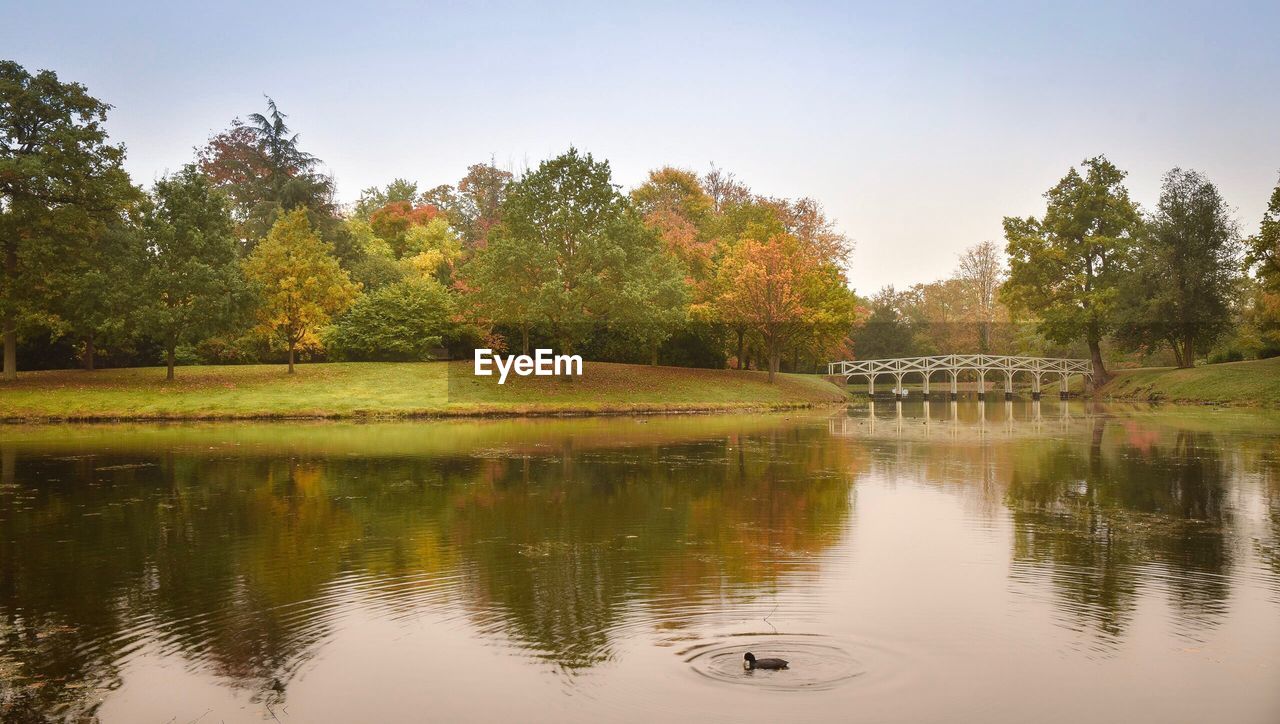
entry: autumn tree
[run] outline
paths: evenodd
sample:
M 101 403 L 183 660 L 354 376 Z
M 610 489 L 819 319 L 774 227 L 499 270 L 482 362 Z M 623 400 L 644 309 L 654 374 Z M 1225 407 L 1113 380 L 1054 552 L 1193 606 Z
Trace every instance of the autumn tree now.
M 142 328 L 161 343 L 165 352 L 168 380 L 174 380 L 177 348 L 230 328 L 240 317 L 248 301 L 248 294 L 239 263 L 239 249 L 230 212 L 230 200 L 192 164 L 177 173 L 157 181 L 151 195 L 152 204 L 144 220 L 147 253 L 141 286 L 144 302 L 139 315 Z
M 4 342 L 3 379 L 17 378 L 17 329 L 22 317 L 47 312 L 47 303 L 56 290 L 51 287 L 52 271 L 78 256 L 86 243 L 90 243 L 103 218 L 109 218 L 133 191 L 121 166 L 124 148 L 109 144 L 104 124 L 109 106 L 89 95 L 83 84 L 61 82 L 53 71 L 41 71 L 33 75 L 13 61 L 0 61 L 0 336 Z M 84 233 L 66 233 L 78 226 Z
M 389 202 L 369 215 L 369 223 L 374 234 L 388 243 L 394 255 L 398 258 L 404 257 L 408 247 L 407 240 L 410 229 L 426 225 L 442 215 L 440 210 L 430 205 L 414 205 L 411 201 L 397 200 Z
M 723 318 L 742 322 L 759 337 L 768 366 L 770 383 L 775 380 L 783 353 L 799 339 L 825 325 L 835 326 L 843 332 L 848 330 L 854 322 L 853 294 L 844 287 L 843 277 L 833 265 L 824 262 L 815 251 L 790 234 L 775 234 L 763 240 L 746 237 L 737 243 L 719 267 L 721 293 L 717 305 Z
M 1277 184 L 1270 197 L 1268 207 L 1261 221 L 1258 233 L 1248 239 L 1247 263 L 1255 270 L 1259 288 L 1256 315 L 1259 321 L 1259 329 L 1270 348 L 1280 348 L 1280 184 Z
M 348 308 L 360 290 L 332 255 L 330 246 L 319 238 L 309 223 L 305 209 L 298 208 L 280 217 L 263 240 L 244 263 L 245 275 L 259 289 L 260 301 L 257 313 L 259 331 L 270 338 L 280 342 L 288 352 L 288 373 L 293 374 L 296 351 L 318 348 L 321 343 L 316 331 L 329 322 L 332 316 Z
M 999 248 L 994 242 L 984 241 L 967 249 L 961 256 L 955 277 L 962 289 L 977 326 L 977 352 L 984 354 L 992 352 L 993 330 L 998 314 L 998 292 L 1004 280 L 1004 265 Z
M 683 271 L 699 302 L 703 301 L 709 292 L 707 282 L 714 273 L 715 240 L 709 235 L 707 221 L 712 213 L 713 203 L 711 197 L 704 191 L 695 173 L 670 167 L 664 167 L 650 172 L 648 179 L 631 192 L 631 199 L 647 226 L 658 234 L 666 251 L 682 264 Z
M 324 238 L 332 240 L 341 229 L 334 205 L 332 179 L 320 172 L 321 162 L 317 157 L 300 149 L 300 137 L 286 122 L 287 117 L 271 98 L 267 98 L 267 112 L 249 114 L 247 123 L 236 118 L 229 129 L 213 136 L 197 155 L 198 168 L 228 193 L 233 202 L 233 213 L 239 225 L 238 234 L 250 247 L 270 229 L 279 215 L 297 208 L 307 208 L 312 223 Z
M 460 229 L 465 247 L 471 249 L 482 247 L 487 243 L 490 231 L 501 219 L 501 211 L 513 178 L 512 172 L 495 167 L 493 162 L 470 165 L 466 174 L 457 184 L 456 205 L 457 224 Z
M 748 186 L 739 181 L 733 174 L 713 166 L 709 172 L 701 179 L 703 189 L 712 202 L 712 208 L 715 213 L 722 213 L 732 206 L 746 204 L 754 198 Z
M 422 201 L 418 189 L 418 184 L 401 178 L 397 178 L 384 187 L 370 187 L 363 190 L 354 206 L 352 213 L 353 218 L 369 221 L 373 213 L 393 202 L 407 202 L 411 207 L 421 205 Z
M 845 264 L 852 249 L 852 241 L 838 229 L 834 221 L 828 217 L 820 203 L 810 198 L 803 198 L 794 201 L 786 199 L 766 198 L 758 202 L 773 210 L 786 232 L 796 237 L 801 243 L 819 257 L 839 265 Z
M 1065 343 L 1083 339 L 1088 345 L 1095 383 L 1106 382 L 1107 376 L 1101 353 L 1101 341 L 1115 327 L 1120 284 L 1128 269 L 1131 246 L 1142 225 L 1138 211 L 1122 182 L 1126 174 L 1100 155 L 1083 162 L 1083 173 L 1073 167 L 1063 179 L 1045 194 L 1047 209 L 1042 219 L 1007 217 L 1003 221 L 1009 260 L 1009 275 L 1001 290 L 1001 298 L 1012 307 L 1037 315 L 1041 332 L 1054 342 Z
M 1133 252 L 1133 269 L 1122 285 L 1120 336 L 1132 346 L 1151 347 L 1166 343 L 1173 349 L 1179 367 L 1194 367 L 1197 351 L 1203 351 L 1225 332 L 1233 320 L 1232 301 L 1236 294 L 1241 270 L 1241 245 L 1236 225 L 1216 186 L 1198 172 L 1175 168 L 1165 175 L 1157 208 L 1148 222 L 1141 242 Z

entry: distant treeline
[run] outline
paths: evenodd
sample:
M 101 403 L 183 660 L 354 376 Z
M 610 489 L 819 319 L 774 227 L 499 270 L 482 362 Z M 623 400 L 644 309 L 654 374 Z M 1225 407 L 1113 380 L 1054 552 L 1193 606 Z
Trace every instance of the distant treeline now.
M 966 251 L 954 278 L 900 292 L 887 288 L 868 301 L 855 296 L 846 278 L 852 245 L 815 200 L 762 197 L 722 169 L 701 174 L 664 166 L 627 193 L 612 181 L 609 163 L 573 148 L 518 175 L 489 163 L 474 164 L 457 184 L 424 189 L 402 178 L 364 191 L 350 208 L 335 203 L 333 183 L 273 102 L 206 140 L 189 164 L 142 190 L 123 171 L 124 147 L 110 144 L 104 125 L 108 108 L 80 85 L 0 61 L 0 241 L 4 252 L 0 307 L 5 377 L 16 376 L 20 347 L 23 367 L 126 365 L 232 363 L 304 359 L 415 360 L 466 354 L 477 345 L 523 351 L 540 345 L 598 360 L 819 372 L 828 359 L 960 351 L 1091 353 L 1101 369 L 1101 342 L 1143 353 L 1168 348 L 1185 364 L 1224 343 L 1253 356 L 1280 346 L 1280 273 L 1276 263 L 1280 187 L 1259 233 L 1246 246 L 1215 187 L 1196 172 L 1170 171 L 1158 209 L 1145 215 L 1128 199 L 1121 172 L 1104 158 L 1089 159 L 1046 194 L 1048 209 L 1041 219 L 1005 219 L 1006 250 L 988 241 Z
M 1245 240 L 1216 186 L 1199 172 L 1174 168 L 1165 175 L 1157 208 L 1144 213 L 1130 198 L 1122 182 L 1126 175 L 1103 156 L 1086 160 L 1044 194 L 1048 205 L 1042 218 L 1004 218 L 1005 249 L 986 241 L 964 252 L 953 278 L 900 290 L 888 286 L 872 297 L 869 315 L 854 333 L 855 348 L 862 358 L 936 354 L 964 351 L 1060 356 L 1091 356 L 1099 380 L 1107 377 L 1104 361 L 1191 367 L 1199 360 L 1218 362 L 1280 355 L 1280 185 L 1274 190 L 1259 232 Z

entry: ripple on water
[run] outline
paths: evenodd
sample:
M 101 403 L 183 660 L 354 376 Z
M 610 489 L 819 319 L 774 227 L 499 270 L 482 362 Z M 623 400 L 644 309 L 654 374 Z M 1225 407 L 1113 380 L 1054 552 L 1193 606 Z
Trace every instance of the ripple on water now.
M 866 666 L 841 645 L 821 635 L 791 634 L 738 634 L 721 640 L 684 649 L 681 653 L 694 672 L 713 681 L 773 690 L 804 691 L 826 690 L 842 685 L 868 672 Z M 743 655 L 750 650 L 759 658 L 769 657 L 785 659 L 791 663 L 788 669 L 777 671 L 743 669 Z

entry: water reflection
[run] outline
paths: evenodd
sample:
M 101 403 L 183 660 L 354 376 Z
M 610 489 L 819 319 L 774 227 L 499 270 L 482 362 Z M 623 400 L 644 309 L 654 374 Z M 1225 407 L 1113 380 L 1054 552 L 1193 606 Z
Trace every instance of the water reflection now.
M 588 667 L 611 657 L 611 633 L 637 600 L 654 610 L 647 618 L 678 628 L 686 611 L 778 586 L 778 579 L 813 570 L 815 557 L 839 538 L 850 508 L 850 471 L 858 468 L 852 449 L 817 444 L 824 432 L 812 426 L 712 421 L 704 439 L 638 434 L 629 439 L 576 434 L 574 425 L 551 425 L 527 441 L 500 424 L 454 451 L 416 455 L 413 448 L 376 450 L 377 428 L 316 429 L 321 438 L 345 438 L 353 450 L 329 455 L 322 440 L 301 447 L 272 445 L 270 428 L 205 440 L 201 431 L 165 431 L 164 442 L 126 440 L 129 449 L 87 444 L 5 445 L 0 552 L 0 600 L 11 681 L 37 683 L 4 700 L 16 710 L 91 713 L 101 691 L 117 687 L 120 667 L 146 638 L 269 702 L 280 699 L 292 674 L 339 622 L 344 604 L 359 596 L 394 617 L 434 604 L 448 606 L 482 632 L 501 633 L 567 671 Z M 376 443 L 368 455 L 359 452 L 362 438 Z M 432 434 L 450 436 L 447 428 L 427 428 Z
M 95 427 L 8 431 L 0 447 L 0 719 L 93 718 L 144 656 L 176 658 L 192 673 L 243 693 L 273 717 L 286 706 L 302 671 L 332 655 L 332 642 L 372 620 L 407 625 L 429 615 L 431 630 L 454 630 L 570 679 L 642 656 L 636 645 L 734 653 L 732 636 L 766 633 L 817 635 L 835 651 L 893 625 L 885 611 L 922 605 L 907 585 L 884 585 L 877 574 L 901 583 L 913 577 L 913 554 L 886 544 L 885 503 L 901 499 L 922 507 L 947 503 L 933 513 L 981 535 L 966 545 L 944 526 L 918 534 L 921 547 L 975 545 L 974 570 L 998 574 L 1007 584 L 991 590 L 974 580 L 937 607 L 1017 608 L 1045 601 L 1058 625 L 1048 629 L 1021 619 L 1022 635 L 1053 649 L 1107 656 L 1123 647 L 1147 605 L 1162 600 L 1170 607 L 1169 635 L 1194 644 L 1244 615 L 1232 602 L 1260 590 L 1271 598 L 1263 613 L 1275 617 L 1280 588 L 1280 427 L 1274 418 L 1215 420 L 1037 402 L 903 403 L 805 415 L 371 425 Z M 991 638 L 958 626 L 945 631 L 981 662 Z M 344 664 L 356 670 L 377 662 L 355 658 Z M 709 694 L 690 691 L 691 708 Z

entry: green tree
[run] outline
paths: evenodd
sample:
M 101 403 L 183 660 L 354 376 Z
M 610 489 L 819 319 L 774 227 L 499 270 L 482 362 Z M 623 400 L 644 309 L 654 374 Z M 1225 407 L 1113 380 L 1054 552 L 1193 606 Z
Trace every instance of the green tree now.
M 125 344 L 133 335 L 133 323 L 147 298 L 142 283 L 149 259 L 144 231 L 135 220 L 121 216 L 103 225 L 81 250 L 81 254 L 59 271 L 66 273 L 58 285 L 61 292 L 52 305 L 63 325 L 80 343 L 81 364 L 85 370 L 93 370 L 102 344 Z
M 688 318 L 689 290 L 679 262 L 661 248 L 659 239 L 632 214 L 627 214 L 610 231 L 627 257 L 621 263 L 620 284 L 616 287 L 617 296 L 612 302 L 609 330 L 639 349 L 648 351 L 650 364 L 658 364 L 659 349 Z
M 1133 347 L 1169 343 L 1181 368 L 1194 366 L 1197 351 L 1204 351 L 1230 326 L 1233 314 L 1232 301 L 1239 287 L 1241 244 L 1235 223 L 1226 204 L 1215 186 L 1200 173 L 1174 168 L 1165 175 L 1157 209 L 1146 225 L 1146 233 L 1133 252 L 1133 269 L 1122 286 L 1122 321 L 1117 335 Z
M 869 317 L 853 334 L 853 348 L 858 359 L 879 359 L 908 356 L 916 352 L 913 330 L 901 307 L 902 296 L 890 286 L 883 289 L 872 299 Z
M 245 275 L 258 287 L 261 296 L 257 313 L 259 331 L 269 338 L 281 343 L 288 352 L 288 373 L 293 374 L 296 351 L 321 347 L 317 330 L 327 324 L 332 316 L 349 308 L 359 291 L 359 286 L 353 282 L 332 255 L 331 246 L 320 239 L 309 223 L 305 209 L 299 208 L 280 217 L 267 236 L 254 250 L 244 264 Z
M 548 282 L 554 262 L 552 250 L 533 239 L 498 233 L 491 236 L 486 246 L 478 250 L 463 269 L 461 285 L 474 321 L 484 326 L 514 329 L 520 336 L 522 354 L 529 354 L 531 332 L 541 320 L 538 301 L 544 285 Z
M 363 295 L 327 329 L 324 337 L 327 348 L 348 359 L 369 360 L 413 361 L 429 359 L 430 351 L 441 346 L 445 335 L 450 331 L 454 302 L 448 290 L 434 279 L 419 277 L 392 284 Z
M 1037 314 L 1041 331 L 1051 340 L 1062 343 L 1085 339 L 1091 356 L 1095 384 L 1105 382 L 1107 375 L 1101 353 L 1101 341 L 1115 326 L 1120 283 L 1127 272 L 1131 246 L 1142 225 L 1139 213 L 1122 182 L 1126 174 L 1101 155 L 1082 162 L 1084 174 L 1074 168 L 1046 194 L 1047 208 L 1042 219 L 1007 217 L 1003 221 L 1009 259 L 1009 275 L 1001 290 L 1002 299 L 1012 308 Z
M 177 348 L 231 328 L 243 312 L 248 299 L 247 288 L 240 268 L 229 199 L 192 164 L 171 176 L 157 181 L 152 194 L 152 207 L 147 214 L 144 225 L 149 253 L 141 284 L 145 301 L 140 313 L 141 326 L 162 343 L 166 354 L 167 380 L 174 380 Z
M 121 166 L 125 149 L 108 143 L 104 124 L 109 106 L 89 95 L 83 84 L 61 82 L 53 71 L 41 71 L 33 75 L 13 61 L 0 61 L 0 335 L 4 342 L 3 379 L 17 378 L 17 329 L 21 317 L 46 312 L 49 298 L 57 291 L 50 286 L 51 272 L 72 259 L 94 238 L 89 228 L 114 213 L 132 189 Z M 77 225 L 87 233 L 60 233 Z
M 494 232 L 511 236 L 517 246 L 528 249 L 520 256 L 527 261 L 548 260 L 550 267 L 539 271 L 526 266 L 525 272 L 544 278 L 535 298 L 536 315 L 564 352 L 572 352 L 588 335 L 593 324 L 609 313 L 617 291 L 616 277 L 627 257 L 618 237 L 610 233 L 628 210 L 625 201 L 612 181 L 609 164 L 571 148 L 566 153 L 541 163 L 537 169 L 512 185 L 502 210 L 503 222 Z

